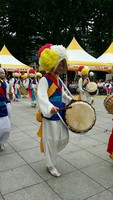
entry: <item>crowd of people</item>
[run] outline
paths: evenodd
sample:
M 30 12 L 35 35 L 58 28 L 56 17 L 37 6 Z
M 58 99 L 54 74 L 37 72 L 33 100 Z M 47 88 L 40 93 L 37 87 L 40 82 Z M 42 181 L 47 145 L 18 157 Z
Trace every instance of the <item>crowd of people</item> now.
M 40 138 L 40 150 L 44 153 L 45 157 L 45 164 L 48 172 L 53 176 L 58 177 L 61 175 L 56 168 L 57 154 L 60 151 L 68 144 L 69 138 L 69 129 L 62 120 L 63 116 L 63 110 L 73 102 L 78 101 L 71 95 L 67 94 L 68 89 L 72 94 L 76 93 L 80 95 L 78 95 L 78 100 L 86 101 L 88 104 L 92 104 L 94 100 L 93 98 L 94 92 L 98 90 L 98 94 L 102 95 L 102 90 L 104 89 L 107 95 L 111 94 L 113 86 L 111 80 L 103 82 L 100 80 L 91 87 L 91 91 L 92 95 L 87 91 L 87 85 L 91 82 L 93 82 L 94 73 L 89 71 L 88 67 L 80 66 L 78 71 L 79 79 L 74 82 L 74 81 L 64 87 L 64 82 L 60 79 L 60 75 L 67 72 L 67 60 L 66 49 L 61 45 L 57 45 L 47 44 L 39 49 L 38 53 L 39 61 L 41 65 L 46 73 L 42 76 L 41 72 L 36 72 L 33 68 L 28 70 L 27 73 L 23 72 L 21 73 L 17 70 L 14 71 L 12 77 L 6 77 L 6 73 L 4 69 L 0 68 L 0 150 L 3 150 L 3 146 L 7 141 L 10 135 L 11 127 L 10 123 L 11 107 L 10 100 L 18 102 L 21 98 L 22 93 L 24 98 L 28 93 L 31 104 L 31 107 L 36 108 L 37 103 L 39 108 L 36 118 L 41 124 L 37 134 Z M 112 155 L 113 147 L 112 150 L 110 149 Z
M 110 78 L 110 80 L 107 80 L 103 81 L 103 79 L 98 79 L 100 80 L 95 81 L 97 85 L 98 90 L 97 94 L 100 95 L 110 95 L 113 91 L 113 82 Z M 68 87 L 71 93 L 74 95 L 78 94 L 78 78 L 77 78 L 73 81 L 69 81 L 67 84 Z M 89 77 L 90 79 L 90 76 Z
M 14 73 L 13 71 L 12 76 L 7 76 L 6 74 L 6 81 L 8 85 L 8 93 L 10 100 L 11 100 L 18 102 L 21 98 L 25 98 L 27 94 L 28 95 L 31 103 L 31 107 L 33 107 L 35 108 L 37 104 L 37 89 L 38 83 L 42 75 L 40 72 L 37 72 L 32 68 L 25 72 L 21 72 L 18 70 L 14 70 Z
M 101 95 L 110 95 L 113 91 L 113 81 L 111 80 L 105 80 L 105 81 L 101 79 L 100 79 L 96 81 L 98 89 L 98 94 Z
M 0 67 L 0 151 L 4 150 L 4 145 L 7 141 L 10 135 L 11 127 L 10 121 L 11 113 L 11 101 L 15 101 L 18 102 L 21 98 L 21 96 L 25 98 L 28 93 L 31 104 L 31 106 L 35 108 L 37 104 L 37 88 L 39 80 L 42 76 L 43 75 L 39 72 L 35 72 L 34 68 L 27 71 L 29 72 L 25 73 L 23 72 L 21 73 L 20 74 L 19 70 L 15 70 L 12 75 L 12 77 L 10 77 L 4 69 Z

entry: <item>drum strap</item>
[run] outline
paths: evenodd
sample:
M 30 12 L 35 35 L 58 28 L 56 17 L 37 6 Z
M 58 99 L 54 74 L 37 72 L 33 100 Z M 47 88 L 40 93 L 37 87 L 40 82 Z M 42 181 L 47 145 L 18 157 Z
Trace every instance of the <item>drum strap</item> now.
M 87 85 L 89 81 L 88 78 L 82 78 L 82 88 L 84 89 L 85 88 L 86 90 L 86 85 Z
M 57 80 L 52 74 L 48 73 L 46 73 L 45 76 L 46 77 L 50 79 L 57 87 L 58 88 L 59 88 L 61 92 L 62 88 L 61 84 L 58 84 Z
M 57 76 L 58 78 L 61 82 L 64 88 L 65 90 L 66 88 L 66 90 L 71 97 L 73 98 L 73 96 L 70 92 L 67 87 L 64 83 L 59 76 Z
M 64 121 L 58 111 L 57 114 L 62 122 L 66 127 L 68 130 L 68 127 Z

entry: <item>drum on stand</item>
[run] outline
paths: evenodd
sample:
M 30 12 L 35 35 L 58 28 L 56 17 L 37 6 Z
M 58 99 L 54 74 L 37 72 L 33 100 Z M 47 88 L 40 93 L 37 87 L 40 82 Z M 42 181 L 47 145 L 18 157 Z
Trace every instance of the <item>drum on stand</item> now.
M 96 119 L 96 114 L 94 108 L 88 103 L 84 101 L 77 101 L 75 102 L 70 104 L 68 109 L 64 110 L 63 117 L 64 121 L 70 130 L 76 133 L 83 133 L 87 132 L 95 125 Z
M 113 115 L 113 94 L 109 95 L 104 99 L 104 105 L 105 107 L 108 112 L 109 113 Z
M 92 96 L 96 95 L 97 93 L 97 84 L 94 82 L 89 82 L 86 87 L 86 91 Z

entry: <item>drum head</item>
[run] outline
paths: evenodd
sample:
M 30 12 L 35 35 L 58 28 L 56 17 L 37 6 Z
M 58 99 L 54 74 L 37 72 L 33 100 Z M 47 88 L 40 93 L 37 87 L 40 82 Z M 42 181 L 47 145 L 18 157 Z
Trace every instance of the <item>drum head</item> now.
M 82 101 L 75 101 L 77 102 L 73 103 L 69 106 L 73 107 L 68 109 L 65 111 L 65 121 L 69 128 L 71 130 L 76 133 L 84 133 L 88 131 L 94 126 L 96 119 L 96 114 L 94 109 L 91 105 L 86 102 Z
M 97 92 L 97 84 L 94 82 L 89 82 L 86 87 L 87 92 L 91 94 L 91 95 L 95 95 Z
M 113 116 L 113 94 L 112 94 L 110 95 L 109 95 L 105 98 L 104 103 L 104 105 L 109 114 L 112 114 Z

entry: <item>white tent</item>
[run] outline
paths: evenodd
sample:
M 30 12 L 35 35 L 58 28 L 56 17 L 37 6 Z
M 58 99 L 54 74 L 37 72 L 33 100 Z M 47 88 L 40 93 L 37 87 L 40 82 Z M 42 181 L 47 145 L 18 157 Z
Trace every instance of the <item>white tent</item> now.
M 8 71 L 13 71 L 17 69 L 21 71 L 27 71 L 30 67 L 24 64 L 18 60 L 14 57 L 12 55 L 8 50 L 5 45 L 4 45 L 0 53 L 0 61 L 1 67 L 7 70 Z
M 112 67 L 113 65 L 113 42 L 112 42 L 106 51 L 99 57 L 96 59 L 100 62 L 102 62 L 109 63 Z
M 68 64 L 80 65 L 95 66 L 103 66 L 101 65 L 105 66 L 106 64 L 104 62 L 100 62 L 95 58 L 82 49 L 82 48 L 78 43 L 74 37 L 71 42 L 67 48 L 67 54 L 68 60 Z

